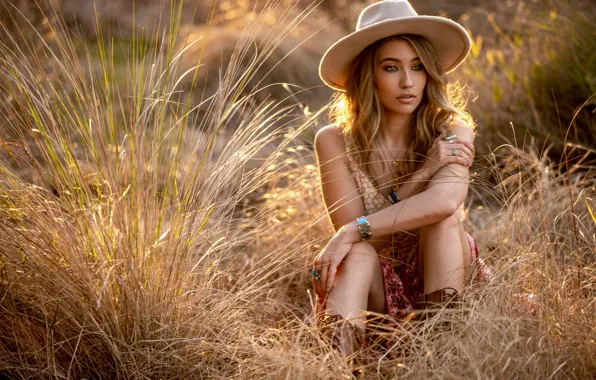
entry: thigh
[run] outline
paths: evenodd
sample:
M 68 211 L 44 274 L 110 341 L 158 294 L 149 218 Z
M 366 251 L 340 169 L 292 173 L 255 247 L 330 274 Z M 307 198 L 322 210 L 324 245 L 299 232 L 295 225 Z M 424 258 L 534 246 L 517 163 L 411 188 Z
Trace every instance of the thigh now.
M 465 263 L 462 248 L 462 237 L 460 228 L 461 222 L 456 214 L 454 214 L 437 223 L 420 227 L 419 240 L 420 245 L 419 252 L 419 256 L 422 260 L 419 270 L 424 280 L 424 288 L 426 293 L 449 286 L 457 289 L 461 288 L 464 272 Z
M 463 228 L 463 224 L 459 217 L 459 213 L 455 213 L 441 221 L 436 223 L 419 227 L 419 254 L 425 250 L 429 246 L 435 245 L 439 241 L 452 243 L 456 242 L 460 242 L 462 249 L 467 248 L 464 252 L 469 250 L 469 244 Z
M 368 302 L 368 310 L 378 313 L 385 313 L 385 297 L 384 280 L 382 268 L 378 258 L 377 259 L 378 273 L 375 273 L 372 280 L 369 293 Z
M 460 238 L 464 260 L 464 267 L 469 268 L 472 262 L 472 253 L 470 245 L 467 234 L 464 229 L 463 223 L 461 221 L 458 225 Z

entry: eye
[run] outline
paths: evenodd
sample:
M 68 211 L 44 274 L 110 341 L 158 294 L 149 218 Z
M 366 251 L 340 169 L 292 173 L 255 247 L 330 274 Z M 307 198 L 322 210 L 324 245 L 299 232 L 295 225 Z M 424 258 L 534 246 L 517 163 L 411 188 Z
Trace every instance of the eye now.
M 398 71 L 398 68 L 396 66 L 392 65 L 393 66 L 386 66 L 384 69 L 387 71 Z
M 414 68 L 411 69 L 418 71 L 418 70 L 422 70 L 424 69 L 424 65 L 422 64 L 418 64 L 412 67 Z

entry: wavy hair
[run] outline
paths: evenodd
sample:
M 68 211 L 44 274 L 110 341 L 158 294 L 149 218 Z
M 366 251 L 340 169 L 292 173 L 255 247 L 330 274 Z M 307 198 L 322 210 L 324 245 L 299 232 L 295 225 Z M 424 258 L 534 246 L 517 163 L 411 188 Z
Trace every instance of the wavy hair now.
M 356 157 L 363 168 L 370 174 L 369 166 L 371 153 L 376 149 L 381 149 L 378 137 L 384 113 L 376 88 L 376 56 L 380 47 L 388 41 L 402 39 L 410 43 L 417 53 L 427 73 L 427 82 L 420 105 L 414 110 L 410 126 L 406 128 L 408 145 L 404 160 L 399 162 L 399 172 L 404 175 L 414 172 L 420 167 L 435 138 L 443 132 L 448 133 L 450 125 L 454 123 L 474 128 L 474 123 L 470 114 L 463 109 L 467 103 L 463 96 L 463 91 L 458 82 L 449 83 L 437 60 L 430 42 L 422 36 L 405 34 L 388 37 L 375 42 L 363 50 L 351 65 L 345 92 L 334 93 L 330 106 L 330 121 L 338 126 L 355 141 Z M 385 171 L 387 165 L 383 163 Z

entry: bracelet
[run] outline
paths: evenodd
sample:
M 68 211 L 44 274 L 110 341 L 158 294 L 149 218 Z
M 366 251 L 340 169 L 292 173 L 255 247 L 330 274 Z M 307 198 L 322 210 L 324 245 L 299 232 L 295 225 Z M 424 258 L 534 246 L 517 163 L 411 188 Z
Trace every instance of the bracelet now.
M 399 196 L 397 194 L 395 189 L 394 191 L 390 192 L 388 196 L 388 199 L 391 204 L 395 204 L 399 202 L 400 200 Z
M 357 218 L 358 230 L 362 240 L 370 240 L 372 237 L 371 227 L 370 224 L 367 219 L 363 216 Z

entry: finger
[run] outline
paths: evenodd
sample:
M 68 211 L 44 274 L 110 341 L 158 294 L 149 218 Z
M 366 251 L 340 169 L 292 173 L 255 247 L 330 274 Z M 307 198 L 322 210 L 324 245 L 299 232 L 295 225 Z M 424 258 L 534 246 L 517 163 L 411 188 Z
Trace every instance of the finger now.
M 315 272 L 314 276 L 313 274 L 312 276 L 313 286 L 315 290 L 315 291 L 319 296 L 323 296 L 323 287 L 321 286 L 320 277 L 319 280 L 316 280 L 317 273 L 320 273 L 321 269 L 321 264 L 317 263 L 316 262 L 314 266 Z
M 460 139 L 458 139 L 459 144 L 460 142 L 461 148 L 470 158 L 473 157 L 473 146 L 467 141 Z
M 319 286 L 318 281 L 315 280 L 315 275 L 314 273 L 313 275 L 311 271 L 312 283 L 312 286 L 315 291 L 315 294 L 316 292 L 318 296 L 321 296 L 321 294 Z M 315 262 L 314 266 L 313 264 L 313 269 L 315 270 L 315 274 L 318 268 L 318 264 Z
M 463 161 L 459 161 L 458 159 L 457 163 L 465 164 L 466 166 L 470 166 L 472 162 L 471 157 L 467 155 L 464 151 L 460 150 L 456 150 L 456 155 L 451 157 L 457 157 L 461 159 Z
M 465 166 L 471 167 L 472 165 L 472 158 L 468 156 L 464 153 L 462 151 L 458 151 L 458 155 L 457 156 L 462 160 L 460 163 Z
M 459 144 L 464 146 L 465 147 L 464 149 L 468 155 L 470 155 L 472 158 L 474 154 L 474 146 L 468 141 L 458 137 L 452 140 L 454 144 Z
M 474 156 L 473 155 L 470 149 L 469 149 L 463 144 L 455 143 L 455 142 L 452 144 L 448 144 L 443 147 L 445 149 L 452 150 L 450 149 L 455 149 L 459 151 L 463 151 L 467 156 L 468 158 L 472 158 Z
M 337 267 L 338 266 L 333 263 L 329 265 L 325 291 L 328 293 L 330 292 L 334 281 L 337 268 Z
M 325 294 L 325 286 L 327 278 L 328 273 L 327 273 L 329 265 L 330 264 L 326 263 L 321 266 L 321 273 L 319 281 L 318 280 L 322 295 L 323 294 Z
M 446 157 L 446 161 L 442 161 L 444 162 L 451 163 L 456 163 L 461 164 L 467 166 L 471 166 L 471 161 L 470 157 L 466 155 L 467 154 L 460 150 L 457 150 L 456 148 L 446 148 L 443 156 Z M 454 153 L 454 149 L 455 149 L 455 155 L 452 153 Z
M 462 144 L 466 145 L 466 146 L 470 151 L 474 152 L 474 148 L 473 144 L 466 140 L 462 139 L 460 139 Z
M 459 164 L 467 167 L 471 165 L 468 158 L 464 158 L 457 155 L 455 156 L 450 157 L 450 162 L 453 163 Z
M 322 297 L 318 283 L 319 282 L 315 280 L 315 276 L 313 274 L 312 279 L 313 288 L 315 292 L 317 295 L 317 296 Z

